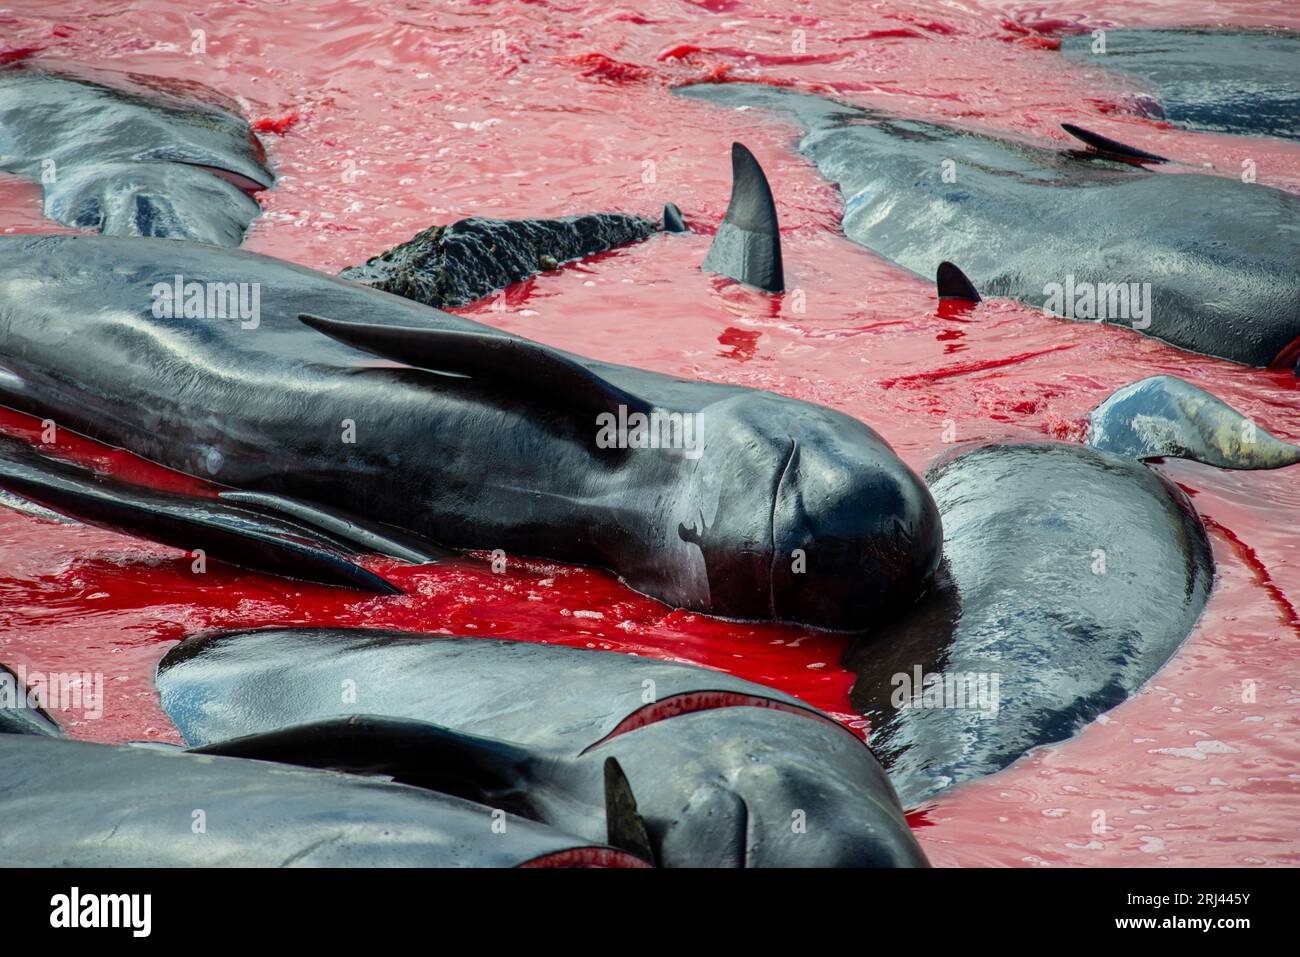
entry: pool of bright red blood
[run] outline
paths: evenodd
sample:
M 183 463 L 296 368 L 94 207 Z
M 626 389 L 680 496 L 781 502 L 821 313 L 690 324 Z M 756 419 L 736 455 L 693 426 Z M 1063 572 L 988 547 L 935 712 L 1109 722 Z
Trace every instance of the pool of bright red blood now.
M 1252 158 L 1261 182 L 1300 193 L 1300 145 L 1186 132 L 1126 112 L 1136 87 L 1062 58 L 1051 39 L 1072 28 L 1219 24 L 1300 28 L 1300 13 L 1289 0 L 1097 2 L 719 0 L 286 3 L 19 2 L 0 14 L 0 58 L 33 55 L 202 81 L 242 102 L 280 175 L 245 246 L 330 272 L 360 261 L 426 227 L 464 216 L 530 217 L 615 209 L 655 215 L 666 200 L 679 203 L 696 231 L 623 249 L 510 288 L 503 307 L 462 309 L 478 320 L 585 354 L 669 373 L 763 388 L 836 407 L 872 425 L 919 471 L 946 448 L 943 437 L 1080 440 L 1087 410 L 1118 386 L 1155 373 L 1177 374 L 1209 389 L 1281 437 L 1300 440 L 1297 379 L 1192 356 L 1121 329 L 1055 320 L 1011 301 L 989 301 L 972 310 L 939 308 L 932 286 L 846 241 L 838 231 L 839 196 L 793 148 L 792 127 L 670 95 L 672 84 L 724 76 L 795 84 L 896 111 L 1064 142 L 1058 123 L 1068 120 L 1152 151 L 1234 175 Z M 942 795 L 910 815 L 924 849 L 936 865 L 1276 865 L 1300 861 L 1300 692 L 1296 469 L 1244 474 L 1173 461 L 1157 467 L 1189 491 L 1210 528 L 1219 577 L 1200 626 L 1144 690 L 1068 742 L 1036 751 L 1002 773 Z M 104 672 L 107 698 L 100 720 L 67 719 L 72 736 L 97 740 L 178 739 L 153 692 L 153 668 L 172 643 L 199 629 L 274 624 L 365 625 L 551 642 L 696 662 L 779 687 L 862 729 L 846 697 L 852 678 L 837 664 L 848 639 L 794 627 L 726 622 L 663 607 L 597 571 L 513 558 L 502 575 L 480 558 L 422 569 L 371 561 L 408 594 L 379 599 L 212 566 L 200 577 L 177 550 L 0 508 L 0 662 L 39 670 Z M 727 202 L 731 140 L 746 142 L 765 166 L 779 204 L 789 293 L 769 298 L 698 270 Z M 0 230 L 49 232 L 35 184 L 0 176 Z M 61 446 L 149 482 L 188 482 L 62 434 Z M 30 434 L 33 421 L 5 412 L 0 427 Z

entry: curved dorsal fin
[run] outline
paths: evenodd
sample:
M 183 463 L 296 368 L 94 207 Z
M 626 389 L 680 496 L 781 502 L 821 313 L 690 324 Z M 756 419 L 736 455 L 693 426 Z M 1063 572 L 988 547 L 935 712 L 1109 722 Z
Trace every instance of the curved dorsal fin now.
M 669 202 L 664 207 L 662 219 L 662 225 L 665 232 L 679 233 L 688 231 L 682 212 L 676 204 Z
M 339 321 L 303 313 L 297 317 L 308 326 L 342 342 L 374 354 L 425 370 L 464 374 L 475 378 L 496 379 L 513 387 L 530 386 L 537 395 L 580 413 L 597 415 L 604 412 L 616 412 L 620 404 L 630 411 L 649 413 L 651 404 L 612 384 L 576 360 L 536 342 L 504 334 L 466 330 L 445 330 Z
M 716 273 L 768 292 L 782 292 L 784 288 L 783 266 L 776 209 L 770 187 L 763 171 L 752 153 L 740 143 L 732 143 L 732 191 L 727 211 L 701 268 L 708 272 Z
M 1170 162 L 1167 158 L 1136 148 L 1069 123 L 1062 123 L 1061 127 L 1069 134 L 1100 153 L 1122 158 L 1157 163 Z
M 976 303 L 981 301 L 981 297 L 973 284 L 955 264 L 947 261 L 942 261 L 937 268 L 936 281 L 939 300 L 958 300 Z
M 610 845 L 635 855 L 650 863 L 656 862 L 644 822 L 638 811 L 636 801 L 625 773 L 615 757 L 607 757 L 603 766 L 605 803 L 607 826 L 607 841 Z

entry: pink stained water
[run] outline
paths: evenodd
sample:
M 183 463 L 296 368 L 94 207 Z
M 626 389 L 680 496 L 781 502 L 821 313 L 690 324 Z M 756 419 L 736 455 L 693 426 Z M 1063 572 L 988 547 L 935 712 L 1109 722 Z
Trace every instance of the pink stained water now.
M 1234 177 L 1250 158 L 1262 183 L 1300 193 L 1300 145 L 1185 132 L 1130 114 L 1138 86 L 1062 58 L 1052 41 L 1062 30 L 1166 25 L 1300 26 L 1293 2 L 996 3 L 817 0 L 650 0 L 646 2 L 168 3 L 134 0 L 85 4 L 41 0 L 0 11 L 0 60 L 33 56 L 198 80 L 242 102 L 279 173 L 245 246 L 330 272 L 362 260 L 428 226 L 466 216 L 529 217 L 615 209 L 655 215 L 666 200 L 680 204 L 695 231 L 656 239 L 511 287 L 501 309 L 484 304 L 461 311 L 481 321 L 585 354 L 686 376 L 750 385 L 834 406 L 871 424 L 919 471 L 946 448 L 943 437 L 1080 441 L 1087 411 L 1118 386 L 1155 373 L 1174 373 L 1206 387 L 1279 436 L 1300 441 L 1296 377 L 1188 355 L 1121 329 L 1056 320 L 1009 301 L 940 309 L 930 285 L 850 243 L 838 232 L 839 196 L 793 148 L 793 127 L 670 95 L 673 84 L 722 77 L 788 83 L 899 112 L 1064 143 L 1062 120 Z M 1174 461 L 1157 467 L 1191 493 L 1210 529 L 1219 575 L 1203 620 L 1172 661 L 1137 695 L 1073 738 L 911 810 L 917 836 L 935 865 L 1276 865 L 1300 862 L 1300 694 L 1296 470 L 1237 474 Z M 399 598 L 363 597 L 212 565 L 200 577 L 180 551 L 0 508 L 0 662 L 35 670 L 104 672 L 107 695 L 102 719 L 66 718 L 71 735 L 95 740 L 178 739 L 152 689 L 155 663 L 180 637 L 204 629 L 272 624 L 362 625 L 536 640 L 690 661 L 774 685 L 865 731 L 847 700 L 852 677 L 837 664 L 848 638 L 797 628 L 721 621 L 662 607 L 596 571 L 513 558 L 502 576 L 479 558 L 421 570 L 379 560 L 370 564 L 409 591 Z M 730 141 L 745 141 L 764 164 L 779 204 L 789 293 L 767 298 L 697 269 L 728 200 Z M 0 227 L 5 233 L 50 231 L 34 184 L 0 176 Z M 61 447 L 152 484 L 193 484 L 63 434 Z M 31 435 L 39 423 L 4 412 L 0 429 Z

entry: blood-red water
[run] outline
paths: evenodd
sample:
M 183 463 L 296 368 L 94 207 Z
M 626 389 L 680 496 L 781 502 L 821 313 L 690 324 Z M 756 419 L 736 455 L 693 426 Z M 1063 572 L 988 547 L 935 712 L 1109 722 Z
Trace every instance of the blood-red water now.
M 582 0 L 371 4 L 40 0 L 0 12 L 0 57 L 49 57 L 202 81 L 244 103 L 279 174 L 246 247 L 333 272 L 432 225 L 472 214 L 517 218 L 616 209 L 654 215 L 668 199 L 682 206 L 695 231 L 626 248 L 510 288 L 503 302 L 463 310 L 488 323 L 589 355 L 682 375 L 761 387 L 840 408 L 874 426 L 918 471 L 944 450 L 946 437 L 1080 440 L 1087 410 L 1119 385 L 1163 371 L 1205 386 L 1280 436 L 1300 440 L 1296 378 L 1187 355 L 1122 329 L 1054 320 L 1007 300 L 966 308 L 938 307 L 931 285 L 850 244 L 838 233 L 839 196 L 793 148 L 791 127 L 670 95 L 674 83 L 727 76 L 796 84 L 866 104 L 1061 142 L 1060 121 L 1073 121 L 1134 145 L 1235 176 L 1250 158 L 1262 183 L 1300 193 L 1300 147 L 1282 142 L 1188 133 L 1130 114 L 1137 86 L 1062 58 L 1051 39 L 1066 28 L 1219 24 L 1300 28 L 1300 13 L 1290 1 L 1157 0 L 1111 6 L 1097 0 L 1020 4 L 987 0 L 805 0 L 648 0 L 634 5 Z M 925 850 L 937 865 L 1272 865 L 1300 861 L 1300 747 L 1297 730 L 1300 575 L 1292 526 L 1300 508 L 1294 472 L 1234 473 L 1173 461 L 1157 467 L 1189 490 L 1210 527 L 1219 574 L 1200 626 L 1146 689 L 1068 742 L 1034 752 L 1003 773 L 944 794 L 911 816 Z M 371 565 L 409 590 L 399 598 L 362 597 L 215 566 L 196 576 L 181 552 L 0 508 L 0 662 L 36 670 L 104 672 L 107 698 L 101 720 L 69 720 L 71 735 L 98 740 L 177 739 L 151 685 L 156 661 L 181 636 L 208 628 L 273 624 L 353 624 L 521 638 L 697 662 L 777 686 L 860 728 L 847 700 L 852 677 L 837 664 L 848 639 L 797 628 L 727 622 L 664 608 L 599 572 L 513 558 L 502 575 L 478 558 L 421 570 L 377 560 Z M 762 160 L 779 201 L 789 293 L 767 298 L 697 269 L 727 202 L 731 140 L 744 140 Z M 7 232 L 49 231 L 34 184 L 0 176 L 0 228 Z M 154 483 L 189 481 L 78 443 L 63 432 L 60 446 Z M 30 434 L 33 421 L 5 413 L 0 427 Z

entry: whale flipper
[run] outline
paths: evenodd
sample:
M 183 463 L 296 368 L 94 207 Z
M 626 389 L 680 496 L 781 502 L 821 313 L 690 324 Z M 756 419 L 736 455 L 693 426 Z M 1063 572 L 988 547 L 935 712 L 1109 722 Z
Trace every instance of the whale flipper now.
M 341 511 L 289 497 L 262 492 L 242 491 L 219 492 L 220 499 L 275 514 L 279 514 L 319 530 L 333 539 L 347 544 L 359 551 L 373 552 L 414 564 L 430 564 L 445 560 L 456 553 L 403 530 L 367 521 Z
M 256 733 L 190 749 L 194 753 L 259 760 L 348 773 L 387 776 L 395 782 L 484 803 L 537 821 L 541 814 L 528 802 L 528 791 L 540 783 L 547 792 L 567 792 L 574 776 L 565 774 L 568 762 L 561 756 L 419 720 L 369 715 L 351 715 L 324 719 L 265 732 Z M 628 780 L 614 757 L 604 763 L 604 800 L 610 844 L 653 863 L 654 856 Z
M 648 414 L 651 410 L 650 403 L 621 389 L 563 353 L 534 342 L 512 336 L 474 331 L 410 327 L 339 321 L 303 313 L 297 317 L 305 324 L 331 337 L 368 352 L 426 370 L 488 378 L 532 389 L 537 396 L 550 397 L 558 404 L 584 414 L 616 413 L 618 406 Z
M 662 226 L 664 231 L 678 233 L 688 231 L 683 215 L 679 207 L 673 203 L 667 203 L 664 208 L 662 218 Z
M 58 724 L 42 707 L 29 704 L 27 699 L 28 689 L 18 676 L 4 664 L 0 664 L 0 734 L 25 734 L 51 736 L 60 736 L 62 732 Z
M 370 715 L 350 715 L 323 719 L 265 732 L 255 733 L 190 749 L 194 752 L 274 762 L 358 774 L 385 775 L 400 783 L 503 806 L 518 814 L 518 795 L 529 764 L 538 758 L 528 749 L 492 738 L 466 733 L 427 721 Z
M 1163 163 L 1170 162 L 1167 158 L 1136 148 L 1069 123 L 1062 123 L 1061 127 L 1069 134 L 1100 153 L 1116 157 L 1154 163 Z
M 1162 457 L 1188 459 L 1217 467 L 1242 470 L 1273 469 L 1300 463 L 1300 447 L 1280 440 L 1213 395 L 1174 376 L 1155 376 L 1136 382 L 1115 392 L 1090 413 L 1089 447 L 1138 459 Z
M 732 143 L 732 191 L 728 209 L 701 268 L 707 272 L 716 273 L 768 292 L 776 293 L 784 291 L 784 282 L 778 220 L 772 193 L 764 172 L 751 152 L 740 143 Z
M 81 466 L 48 458 L 23 441 L 0 435 L 0 487 L 37 504 L 90 525 L 143 538 L 191 552 L 197 549 L 214 558 L 275 575 L 384 594 L 400 594 L 400 589 L 348 559 L 334 543 L 301 527 L 213 499 L 156 491 L 113 479 Z
M 937 268 L 936 283 L 938 294 L 940 300 L 957 300 L 976 303 L 981 301 L 981 297 L 973 284 L 957 266 L 950 262 L 942 261 Z

